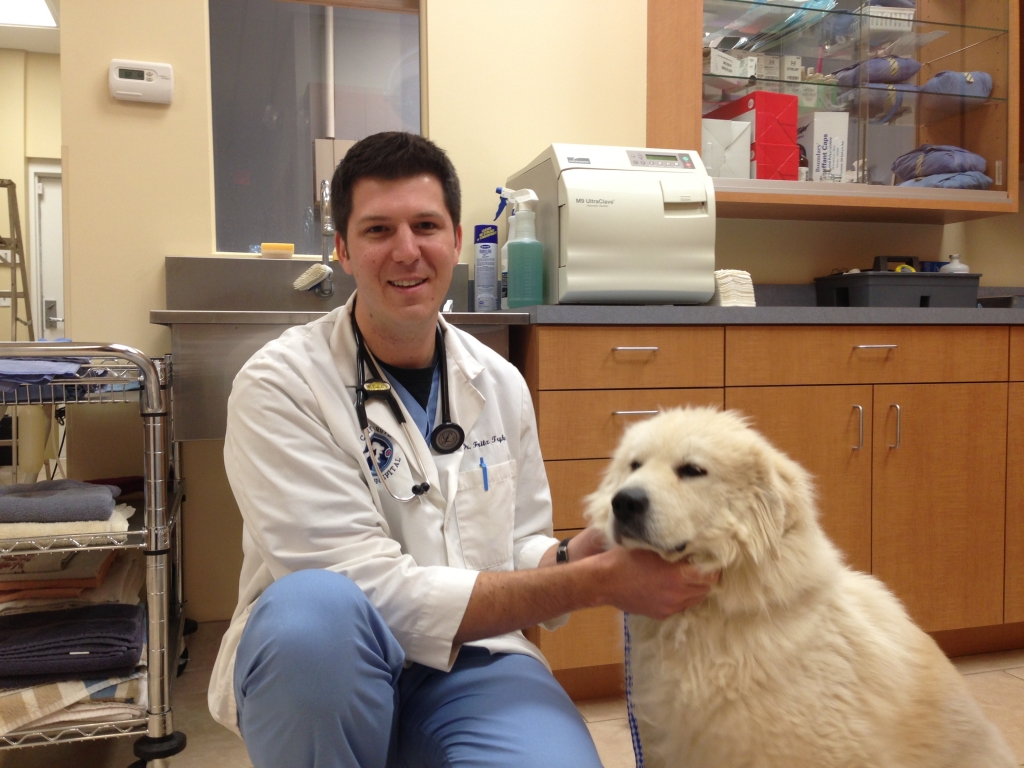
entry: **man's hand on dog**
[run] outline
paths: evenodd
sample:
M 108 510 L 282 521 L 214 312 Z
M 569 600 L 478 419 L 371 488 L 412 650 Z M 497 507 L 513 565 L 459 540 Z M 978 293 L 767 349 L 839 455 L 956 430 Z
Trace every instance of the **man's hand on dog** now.
M 597 556 L 603 559 L 607 595 L 604 602 L 627 612 L 661 620 L 700 603 L 719 579 L 719 572 L 706 573 L 693 565 L 667 561 L 653 551 L 616 546 Z

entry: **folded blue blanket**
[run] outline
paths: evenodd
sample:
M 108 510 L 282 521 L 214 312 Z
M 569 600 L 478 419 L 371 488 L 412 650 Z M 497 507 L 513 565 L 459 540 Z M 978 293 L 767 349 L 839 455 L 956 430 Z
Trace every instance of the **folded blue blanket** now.
M 19 385 L 36 384 L 47 384 L 55 378 L 75 376 L 81 368 L 89 360 L 82 358 L 56 358 L 52 359 L 32 358 L 0 358 L 0 392 L 13 392 Z
M 917 178 L 902 182 L 899 186 L 983 190 L 988 189 L 994 181 L 983 173 L 976 171 L 968 171 L 966 172 L 935 174 L 921 178 Z
M 101 521 L 109 519 L 115 506 L 114 500 L 121 492 L 116 486 L 100 485 L 71 480 L 50 481 L 0 486 L 0 523 L 13 523 L 28 522 L 39 523 Z
M 866 100 L 869 120 L 873 123 L 888 123 L 900 115 L 905 105 L 911 106 L 913 102 L 907 103 L 906 99 L 916 98 L 917 87 L 907 83 L 893 84 L 870 83 L 860 88 L 851 89 L 840 94 L 837 103 L 855 113 L 859 112 L 861 101 Z
M 894 161 L 892 169 L 898 181 L 902 181 L 936 175 L 974 171 L 985 173 L 987 166 L 985 158 L 962 148 L 950 145 L 933 145 L 925 144 L 918 148 L 901 156 Z
M 26 686 L 28 676 L 96 676 L 96 672 L 134 667 L 140 659 L 145 636 L 145 609 L 143 605 L 101 604 L 79 608 L 0 616 L 0 687 Z

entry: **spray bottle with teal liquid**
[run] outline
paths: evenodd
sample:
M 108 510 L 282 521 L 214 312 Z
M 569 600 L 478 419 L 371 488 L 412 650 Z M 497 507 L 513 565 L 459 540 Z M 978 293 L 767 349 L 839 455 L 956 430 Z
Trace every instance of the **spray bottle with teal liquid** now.
M 515 233 L 510 233 L 507 243 L 508 254 L 507 303 L 509 309 L 543 304 L 543 276 L 544 272 L 543 245 L 536 239 L 535 206 L 539 199 L 533 190 L 525 189 L 515 191 L 505 188 L 497 188 L 502 200 L 498 214 L 503 210 L 506 201 L 511 201 L 516 219 Z

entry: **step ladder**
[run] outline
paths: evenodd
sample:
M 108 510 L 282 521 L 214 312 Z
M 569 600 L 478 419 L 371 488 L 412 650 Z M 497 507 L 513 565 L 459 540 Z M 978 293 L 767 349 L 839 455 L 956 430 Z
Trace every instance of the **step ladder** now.
M 0 299 L 10 299 L 11 324 L 10 341 L 18 341 L 18 328 L 22 326 L 26 329 L 27 341 L 33 341 L 33 329 L 31 303 L 29 298 L 24 249 L 19 216 L 15 183 L 7 179 L 0 179 L 0 188 L 7 188 L 7 205 L 10 221 L 9 237 L 0 237 L 0 269 L 7 265 L 10 269 L 10 290 L 0 290 Z M 20 315 L 22 305 L 24 309 L 24 320 Z

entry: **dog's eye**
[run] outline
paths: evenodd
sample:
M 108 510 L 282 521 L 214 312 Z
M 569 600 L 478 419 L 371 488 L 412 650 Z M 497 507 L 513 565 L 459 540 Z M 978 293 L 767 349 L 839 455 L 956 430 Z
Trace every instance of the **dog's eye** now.
M 704 476 L 708 471 L 691 463 L 687 463 L 676 468 L 676 474 L 682 479 Z
M 631 471 L 635 471 L 639 469 L 641 466 L 641 462 L 637 461 L 633 461 L 632 463 L 631 461 L 630 467 Z

